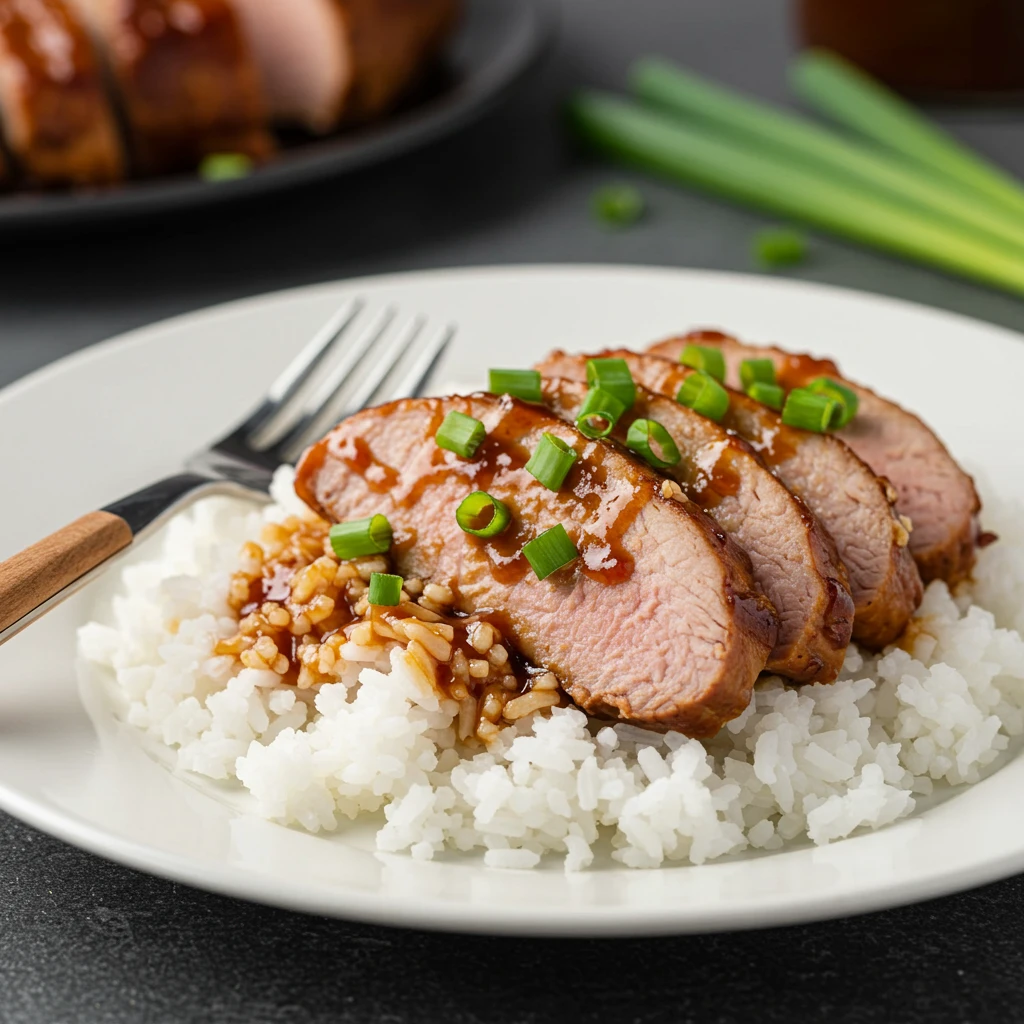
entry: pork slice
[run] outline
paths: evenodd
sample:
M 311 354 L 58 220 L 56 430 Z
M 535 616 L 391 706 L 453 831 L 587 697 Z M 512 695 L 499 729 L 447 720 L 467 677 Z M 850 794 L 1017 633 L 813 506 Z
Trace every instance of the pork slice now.
M 504 397 L 469 397 L 406 400 L 355 414 L 306 452 L 297 470 L 296 492 L 316 511 L 334 521 L 385 513 L 395 532 L 392 556 L 400 573 L 444 582 L 453 588 L 459 609 L 491 611 L 522 654 L 557 673 L 570 696 L 583 708 L 655 727 L 680 729 L 693 736 L 710 736 L 748 705 L 755 680 L 775 642 L 777 625 L 769 602 L 756 591 L 745 557 L 697 506 L 661 496 L 661 479 L 607 443 L 588 440 L 548 411 Z M 455 511 L 466 494 L 481 488 L 509 506 L 514 522 L 500 537 L 484 539 L 465 534 L 456 523 Z M 547 580 L 538 580 L 521 551 L 525 542 L 561 522 L 582 556 Z M 547 489 L 523 468 L 545 431 L 573 446 L 580 455 L 558 493 Z M 451 409 L 482 420 L 488 435 L 473 459 L 463 459 L 437 446 L 434 434 Z
M 712 517 L 750 556 L 755 582 L 774 605 L 779 619 L 779 633 L 765 669 L 799 682 L 833 682 L 841 668 L 852 631 L 854 610 L 845 568 L 830 537 L 800 498 L 795 497 L 763 464 L 747 443 L 712 421 L 666 397 L 638 386 L 635 404 L 619 421 L 611 437 L 623 444 L 635 419 L 655 419 L 669 432 L 680 451 L 680 462 L 661 471 L 679 483 L 685 494 Z M 571 371 L 572 378 L 548 377 L 542 386 L 546 405 L 573 423 L 586 396 L 586 357 L 566 357 L 560 368 Z
M 736 391 L 730 393 L 730 409 L 721 424 L 749 442 L 762 460 L 792 493 L 801 498 L 833 538 L 847 572 L 855 609 L 852 639 L 877 650 L 899 637 L 922 598 L 922 582 L 907 546 L 908 534 L 892 506 L 891 491 L 844 443 L 830 434 L 818 434 L 787 427 L 773 411 Z M 692 370 L 660 356 L 614 349 L 598 356 L 625 358 L 637 383 L 673 398 Z M 565 353 L 555 353 L 538 366 L 543 374 L 558 375 L 563 364 Z
M 433 59 L 454 26 L 461 0 L 289 0 L 288 4 L 256 0 L 233 0 L 260 68 L 272 117 L 278 122 L 297 125 L 317 134 L 331 131 L 342 121 L 361 121 L 390 111 Z
M 718 331 L 700 331 L 681 339 L 670 339 L 657 347 L 662 354 L 678 353 L 687 340 L 721 347 L 733 382 L 738 382 L 739 363 L 746 358 L 771 358 L 776 364 L 778 380 L 786 388 L 803 386 L 819 376 L 832 377 L 853 390 L 860 399 L 857 418 L 836 434 L 879 475 L 889 480 L 896 490 L 896 509 L 911 522 L 910 549 L 925 583 L 940 578 L 952 586 L 969 576 L 974 565 L 981 504 L 971 477 L 959 466 L 937 435 L 917 416 L 861 385 L 844 378 L 834 362 L 787 352 L 776 347 L 748 345 Z
M 27 182 L 44 186 L 99 185 L 118 181 L 124 174 L 124 161 L 116 121 L 103 82 L 101 69 L 84 25 L 64 0 L 0 0 L 0 107 L 5 141 Z
M 195 169 L 205 155 L 216 153 L 240 153 L 260 161 L 273 150 L 258 71 L 240 22 L 228 0 L 72 0 L 88 23 L 117 89 L 136 171 L 143 175 Z

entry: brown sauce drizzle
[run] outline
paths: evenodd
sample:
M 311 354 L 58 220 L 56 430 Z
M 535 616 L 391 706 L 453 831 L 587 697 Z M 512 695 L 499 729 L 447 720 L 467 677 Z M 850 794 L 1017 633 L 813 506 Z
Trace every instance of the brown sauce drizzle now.
M 802 386 L 812 379 L 823 376 L 842 379 L 837 366 L 833 361 L 826 359 L 818 359 L 806 354 L 788 355 L 775 359 L 778 383 L 787 390 Z
M 386 493 L 392 491 L 400 478 L 397 471 L 377 460 L 364 440 L 357 437 L 345 439 L 334 448 L 334 453 L 345 462 L 348 467 L 362 476 L 371 490 L 377 493 Z

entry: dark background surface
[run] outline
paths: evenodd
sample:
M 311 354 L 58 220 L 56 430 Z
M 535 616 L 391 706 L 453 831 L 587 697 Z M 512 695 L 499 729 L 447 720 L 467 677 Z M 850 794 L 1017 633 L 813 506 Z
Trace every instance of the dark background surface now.
M 402 932 L 309 918 L 207 895 L 108 864 L 0 816 L 0 1023 L 84 1022 L 503 1022 L 870 1021 L 1024 1021 L 1024 886 L 1020 878 L 919 906 L 844 921 L 758 933 L 674 939 L 579 942 L 470 938 Z M 560 135 L 556 104 L 570 87 L 587 81 L 617 85 L 632 57 L 658 51 L 772 100 L 786 101 L 784 66 L 794 46 L 784 0 L 562 0 L 562 35 L 552 57 L 513 100 L 466 134 L 393 164 L 293 194 L 220 211 L 79 234 L 20 235 L 0 239 L 0 385 L 94 341 L 169 315 L 268 290 L 368 273 L 483 263 L 594 261 L 751 270 L 750 236 L 766 219 L 698 196 L 643 182 L 651 215 L 631 231 L 611 234 L 590 221 L 586 205 L 594 186 L 621 176 L 576 157 Z M 810 260 L 795 276 L 916 300 L 1021 329 L 1024 311 L 1020 301 L 818 237 Z M 942 121 L 979 149 L 1024 175 L 1024 111 L 973 109 L 938 112 Z

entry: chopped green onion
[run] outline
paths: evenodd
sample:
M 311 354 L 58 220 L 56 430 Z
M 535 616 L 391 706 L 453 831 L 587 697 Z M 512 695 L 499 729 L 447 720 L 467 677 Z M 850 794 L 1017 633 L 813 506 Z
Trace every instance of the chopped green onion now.
M 595 386 L 587 394 L 586 398 L 577 415 L 575 423 L 578 429 L 588 438 L 595 439 L 607 437 L 614 428 L 619 419 L 625 411 L 625 406 L 615 395 Z
M 634 404 L 636 396 L 636 387 L 627 363 L 623 358 L 597 358 L 588 360 L 586 365 L 587 383 L 590 388 L 598 387 L 614 395 L 628 410 Z
M 367 518 L 339 523 L 330 526 L 329 537 L 332 549 L 339 560 L 347 560 L 388 552 L 392 542 L 392 528 L 387 518 L 382 513 Z
M 677 402 L 692 409 L 719 423 L 729 408 L 729 394 L 716 379 L 706 372 L 698 370 L 688 376 L 677 394 Z
M 483 491 L 475 491 L 462 500 L 456 512 L 456 520 L 461 529 L 465 532 L 478 537 L 492 537 L 504 532 L 511 520 L 511 514 L 507 505 Z
M 721 382 L 725 381 L 726 371 L 724 357 L 720 349 L 710 346 L 702 346 L 694 344 L 686 344 L 679 357 L 679 362 L 688 367 L 705 372 Z
M 831 425 L 837 429 L 844 427 L 852 421 L 856 415 L 859 407 L 859 399 L 855 392 L 832 379 L 827 377 L 819 377 L 807 384 L 806 389 L 814 393 L 828 396 L 837 400 L 841 404 L 842 408 L 836 422 Z
M 836 399 L 823 394 L 817 394 L 803 388 L 797 388 L 790 391 L 785 403 L 782 414 L 782 422 L 788 425 L 819 433 L 824 433 L 834 426 L 834 419 L 841 410 L 841 403 Z
M 200 177 L 207 181 L 216 182 L 234 180 L 248 176 L 253 170 L 253 162 L 250 157 L 240 153 L 223 153 L 219 154 L 210 154 L 203 158 L 199 166 L 198 172 Z
M 759 231 L 754 237 L 753 250 L 756 260 L 764 266 L 770 268 L 795 265 L 800 263 L 806 258 L 807 252 L 806 236 L 802 233 L 791 229 L 781 228 L 770 228 Z
M 465 458 L 472 458 L 486 436 L 486 430 L 482 422 L 456 410 L 450 410 L 434 436 L 438 447 L 452 451 Z
M 786 394 L 783 388 L 777 384 L 754 381 L 746 390 L 747 395 L 754 400 L 777 411 L 781 411 L 784 405 Z
M 772 385 L 776 383 L 776 374 L 774 362 L 766 357 L 756 359 L 744 359 L 740 365 L 740 379 L 743 390 L 749 393 L 751 386 L 756 382 Z
M 541 381 L 541 375 L 539 371 L 526 369 L 490 369 L 489 374 L 489 394 L 507 394 L 525 401 L 538 403 L 542 402 Z
M 613 227 L 626 227 L 636 222 L 643 216 L 645 205 L 643 197 L 637 189 L 628 185 L 608 185 L 596 190 L 591 201 L 591 208 L 595 217 L 604 224 Z
M 547 488 L 553 491 L 558 491 L 578 456 L 577 451 L 555 435 L 544 432 L 540 442 L 524 468 Z
M 370 605 L 381 606 L 396 606 L 400 603 L 403 580 L 401 576 L 382 573 L 372 573 L 370 577 L 368 599 Z
M 658 469 L 664 469 L 678 464 L 681 458 L 679 450 L 670 434 L 662 424 L 652 419 L 637 419 L 629 427 L 626 443 L 627 447 L 641 455 L 649 464 Z M 655 444 L 659 450 L 655 452 Z
M 525 544 L 522 550 L 539 580 L 543 580 L 579 557 L 579 552 L 561 523 L 544 532 Z

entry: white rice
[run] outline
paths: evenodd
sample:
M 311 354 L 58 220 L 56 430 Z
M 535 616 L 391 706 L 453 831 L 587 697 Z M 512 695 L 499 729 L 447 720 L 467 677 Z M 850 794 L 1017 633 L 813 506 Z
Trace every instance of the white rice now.
M 570 872 L 591 865 L 600 839 L 610 843 L 613 859 L 631 867 L 655 867 L 666 862 L 700 862 L 751 848 L 774 850 L 804 837 L 821 844 L 910 815 L 920 794 L 976 781 L 1024 727 L 1024 540 L 1021 509 L 987 502 L 987 523 L 1002 539 L 980 553 L 976 585 L 953 598 L 942 583 L 931 584 L 905 645 L 874 657 L 851 647 L 839 682 L 793 689 L 773 677 L 760 683 L 749 709 L 707 744 L 676 734 L 656 735 L 628 725 L 600 726 L 575 709 L 556 709 L 505 728 L 485 753 L 461 751 L 454 736 L 458 705 L 417 684 L 400 647 L 314 693 L 284 686 L 273 672 L 241 669 L 232 658 L 213 656 L 213 645 L 238 629 L 224 598 L 240 544 L 258 536 L 261 524 L 296 509 L 289 473 L 280 472 L 274 487 L 275 504 L 262 511 L 224 498 L 204 501 L 171 523 L 157 558 L 126 568 L 109 614 L 79 631 L 82 656 L 108 670 L 127 721 L 177 751 L 177 767 L 216 779 L 236 779 L 253 794 L 260 815 L 315 832 L 342 828 L 346 819 L 383 809 L 385 821 L 377 834 L 377 849 L 429 860 L 445 849 L 482 850 L 488 866 L 532 869 L 545 854 L 559 854 Z

